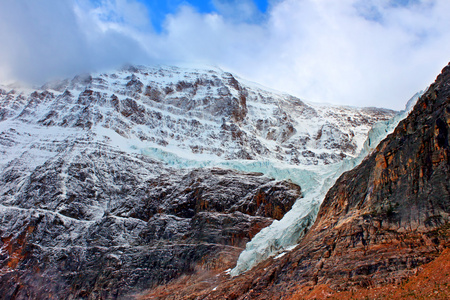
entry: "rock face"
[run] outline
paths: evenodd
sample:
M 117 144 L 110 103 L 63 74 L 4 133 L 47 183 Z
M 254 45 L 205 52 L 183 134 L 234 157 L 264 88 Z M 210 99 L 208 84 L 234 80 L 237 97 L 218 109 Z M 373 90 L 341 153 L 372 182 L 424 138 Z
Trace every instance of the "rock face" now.
M 100 299 L 128 298 L 139 291 L 201 272 L 221 272 L 233 265 L 246 243 L 259 231 L 284 215 L 302 195 L 301 187 L 287 180 L 277 181 L 260 173 L 230 170 L 235 166 L 248 160 L 301 165 L 326 165 L 358 154 L 368 130 L 376 121 L 389 119 L 395 112 L 381 109 L 309 105 L 292 96 L 266 91 L 219 70 L 188 70 L 176 68 L 155 68 L 131 67 L 115 73 L 78 76 L 70 80 L 50 83 L 37 90 L 0 88 L 0 292 L 4 299 Z M 231 169 L 227 170 L 214 167 L 216 160 Z
M 424 95 L 420 98 L 411 114 L 399 124 L 395 131 L 379 144 L 376 150 L 356 168 L 342 175 L 326 196 L 314 225 L 294 250 L 262 263 L 250 271 L 234 278 L 224 279 L 213 288 L 194 291 L 187 298 L 180 289 L 170 296 L 159 298 L 176 299 L 287 299 L 323 298 L 338 291 L 398 283 L 419 271 L 419 266 L 431 261 L 450 245 L 450 150 L 449 146 L 450 106 L 450 64 L 442 72 Z

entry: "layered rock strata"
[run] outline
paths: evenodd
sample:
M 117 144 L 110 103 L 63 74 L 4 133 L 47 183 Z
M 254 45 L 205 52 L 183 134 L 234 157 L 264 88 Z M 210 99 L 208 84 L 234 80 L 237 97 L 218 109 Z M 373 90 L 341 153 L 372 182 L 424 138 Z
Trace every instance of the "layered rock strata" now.
M 295 97 L 277 92 L 271 92 L 220 70 L 196 69 L 186 69 L 171 67 L 150 68 L 142 67 L 131 67 L 112 73 L 77 76 L 72 79 L 47 84 L 36 90 L 0 86 L 0 120 L 7 127 L 21 127 L 20 123 L 32 124 L 37 127 L 81 130 L 91 132 L 106 142 L 125 141 L 139 149 L 143 148 L 174 149 L 186 154 L 222 159 L 269 160 L 297 165 L 320 165 L 338 162 L 347 157 L 357 156 L 369 130 L 374 123 L 391 118 L 396 112 L 387 109 L 371 108 L 357 108 L 337 106 L 308 104 Z

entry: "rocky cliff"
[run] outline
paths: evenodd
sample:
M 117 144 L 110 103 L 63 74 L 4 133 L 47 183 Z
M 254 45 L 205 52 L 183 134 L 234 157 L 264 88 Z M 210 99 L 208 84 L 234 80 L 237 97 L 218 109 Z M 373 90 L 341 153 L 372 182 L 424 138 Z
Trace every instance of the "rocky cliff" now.
M 441 73 L 427 91 L 418 101 L 410 115 L 398 125 L 394 132 L 379 144 L 375 151 L 353 170 L 343 174 L 329 191 L 320 209 L 316 222 L 294 250 L 267 260 L 248 272 L 233 278 L 224 277 L 221 281 L 214 282 L 214 287 L 199 289 L 188 294 L 179 288 L 161 297 L 157 290 L 149 294 L 153 297 L 168 299 L 324 299 L 344 290 L 352 291 L 336 297 L 349 297 L 361 289 L 402 283 L 406 279 L 421 272 L 421 266 L 433 260 L 450 246 L 450 150 L 449 146 L 450 106 L 450 64 Z M 438 293 L 426 297 L 440 299 Z

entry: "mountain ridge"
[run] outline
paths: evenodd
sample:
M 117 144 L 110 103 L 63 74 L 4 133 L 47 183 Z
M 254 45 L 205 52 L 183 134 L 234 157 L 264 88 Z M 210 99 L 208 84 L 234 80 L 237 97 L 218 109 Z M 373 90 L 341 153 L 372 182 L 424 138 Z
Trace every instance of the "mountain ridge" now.
M 394 112 L 389 110 L 365 108 L 348 108 L 337 106 L 322 108 L 305 105 L 302 101 L 286 94 L 276 94 L 259 90 L 249 92 L 229 72 L 217 73 L 213 71 L 185 70 L 172 67 L 167 69 L 146 69 L 130 68 L 134 73 L 119 73 L 78 76 L 57 84 L 58 94 L 46 91 L 32 93 L 14 96 L 14 91 L 1 90 L 4 99 L 0 117 L 1 121 L 13 116 L 17 119 L 36 122 L 46 126 L 56 125 L 66 127 L 88 128 L 99 124 L 103 127 L 111 127 L 120 135 L 131 137 L 151 142 L 157 147 L 171 145 L 195 153 L 207 153 L 222 157 L 220 149 L 223 145 L 230 149 L 236 149 L 234 154 L 229 153 L 225 159 L 256 159 L 261 156 L 296 164 L 332 163 L 341 160 L 340 156 L 355 156 L 359 150 L 357 145 L 365 138 L 363 134 L 374 121 L 371 116 L 393 116 Z M 43 100 L 54 102 L 53 108 L 38 117 L 31 109 L 38 108 Z M 224 145 L 208 144 L 208 140 L 217 136 L 223 140 Z M 195 138 L 201 139 L 195 145 L 189 145 L 188 140 Z M 73 120 L 73 109 L 78 110 L 79 119 Z M 135 125 L 153 126 L 152 130 L 145 130 Z M 164 121 L 174 124 L 175 128 L 165 128 Z M 148 123 L 151 118 L 159 119 L 161 124 Z M 64 112 L 70 104 L 72 112 Z M 316 152 L 318 148 L 331 151 Z M 14 112 L 22 107 L 20 114 Z M 186 135 L 188 139 L 181 137 L 180 133 Z M 195 123 L 188 123 L 187 117 Z M 52 84 L 42 86 L 50 88 Z M 202 148 L 197 144 L 206 144 Z M 334 140 L 331 133 L 339 140 Z M 303 149 L 299 154 L 297 149 Z M 206 132 L 203 136 L 200 131 Z M 309 125 L 304 124 L 307 120 Z

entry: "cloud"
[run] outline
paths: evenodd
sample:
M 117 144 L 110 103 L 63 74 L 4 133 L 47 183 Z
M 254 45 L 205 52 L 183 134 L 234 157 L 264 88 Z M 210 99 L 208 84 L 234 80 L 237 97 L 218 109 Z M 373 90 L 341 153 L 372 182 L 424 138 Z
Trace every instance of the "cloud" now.
M 226 19 L 231 20 L 238 22 L 255 22 L 260 20 L 263 18 L 263 14 L 259 10 L 256 5 L 252 0 L 212 0 L 213 5 L 217 9 L 218 13 L 226 18 Z
M 378 18 L 369 18 L 361 12 L 360 4 L 371 1 L 283 1 L 272 10 L 265 38 L 267 45 L 262 54 L 255 59 L 260 60 L 261 67 L 255 61 L 253 70 L 244 72 L 247 77 L 254 78 L 258 76 L 261 83 L 274 86 L 310 100 L 355 105 L 367 105 L 391 107 L 401 109 L 408 97 L 418 90 L 426 87 L 449 60 L 450 36 L 447 30 L 449 24 L 444 12 L 448 10 L 448 1 L 422 2 L 405 6 L 393 7 L 380 1 L 372 1 L 371 9 L 377 12 Z
M 262 14 L 251 0 L 212 0 L 217 12 L 201 13 L 191 6 L 182 4 L 175 13 L 167 15 L 160 31 L 155 32 L 148 17 L 152 9 L 135 0 L 105 0 L 93 2 L 86 0 L 59 1 L 55 0 L 29 1 L 23 0 L 5 0 L 0 3 L 0 70 L 5 74 L 24 80 L 34 80 L 76 73 L 81 71 L 116 67 L 127 62 L 144 64 L 192 62 L 213 64 L 270 87 L 289 92 L 307 100 L 363 106 L 380 106 L 401 109 L 412 94 L 430 84 L 440 70 L 450 59 L 450 20 L 446 14 L 450 9 L 450 2 L 446 0 L 271 0 L 266 15 Z
M 182 60 L 208 59 L 247 78 L 275 88 L 289 92 L 308 100 L 354 105 L 382 106 L 401 109 L 409 97 L 432 82 L 439 71 L 449 61 L 450 35 L 446 28 L 450 25 L 445 13 L 449 8 L 448 1 L 390 1 L 344 0 L 340 1 L 326 0 L 286 0 L 273 5 L 264 23 L 235 22 L 219 14 L 199 14 L 192 10 L 183 9 L 168 18 L 165 35 L 159 38 L 168 43 L 163 49 L 184 49 L 172 54 Z
M 54 57 L 51 49 L 55 49 L 61 53 L 66 53 L 68 57 L 80 51 L 80 43 L 74 42 L 79 40 L 79 32 L 76 30 L 73 13 L 70 8 L 58 1 L 52 1 L 52 9 L 47 9 L 47 7 L 40 5 L 35 1 L 17 1 L 7 0 L 0 3 L 0 39 L 1 43 L 0 58 L 1 67 L 4 72 L 25 76 L 31 72 L 36 73 L 47 68 L 53 68 L 52 64 L 57 65 L 57 68 L 71 68 L 71 62 L 63 57 Z M 29 65 L 36 66 L 30 70 Z
M 141 23 L 136 23 L 137 10 L 132 6 L 137 4 L 131 1 L 129 6 L 125 1 L 116 1 L 117 5 L 112 7 L 105 6 L 99 7 L 94 6 L 88 2 L 51 0 L 30 1 L 26 0 L 5 0 L 0 3 L 0 40 L 2 45 L 0 49 L 0 67 L 3 77 L 18 79 L 24 81 L 40 83 L 54 77 L 66 76 L 99 68 L 111 67 L 112 64 L 122 63 L 134 57 L 143 58 L 147 55 L 134 35 Z
M 188 6 L 184 6 L 179 10 L 177 14 L 168 16 L 164 28 L 163 35 L 149 37 L 145 44 L 149 45 L 148 51 L 161 60 L 185 62 L 184 61 L 230 66 L 235 64 L 239 61 L 244 62 L 248 56 L 258 52 L 262 48 L 257 46 L 262 44 L 264 31 L 259 25 L 233 22 L 218 13 L 202 14 L 198 13 L 192 8 Z

